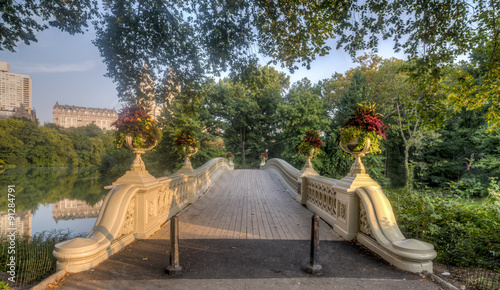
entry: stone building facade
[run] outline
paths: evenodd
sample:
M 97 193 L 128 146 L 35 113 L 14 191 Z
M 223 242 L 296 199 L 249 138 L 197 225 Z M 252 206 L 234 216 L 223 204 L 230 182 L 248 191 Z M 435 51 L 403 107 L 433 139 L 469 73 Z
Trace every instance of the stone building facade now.
M 10 117 L 25 118 L 29 119 L 35 122 L 36 118 L 36 110 L 34 109 L 25 108 L 23 104 L 21 106 L 12 110 L 7 111 L 5 110 L 0 110 L 0 120 L 5 119 L 12 118 Z
M 31 77 L 27 75 L 12 73 L 9 64 L 6 62 L 0 62 L 0 119 L 3 119 L 11 117 L 25 117 L 33 120 L 37 117 L 32 109 L 32 84 Z
M 86 126 L 93 123 L 103 130 L 112 130 L 111 124 L 116 121 L 118 117 L 115 108 L 111 109 L 91 108 L 66 105 L 59 105 L 57 101 L 53 109 L 53 123 L 65 128 Z

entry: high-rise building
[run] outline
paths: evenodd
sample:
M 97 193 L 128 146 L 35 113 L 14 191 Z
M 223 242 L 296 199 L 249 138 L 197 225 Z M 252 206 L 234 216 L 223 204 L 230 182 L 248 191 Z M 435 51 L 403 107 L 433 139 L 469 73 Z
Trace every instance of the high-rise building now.
M 65 128 L 86 126 L 93 123 L 103 130 L 112 130 L 111 124 L 117 120 L 117 113 L 115 109 L 107 109 L 83 107 L 64 105 L 59 105 L 57 101 L 53 109 L 53 123 Z
M 5 62 L 0 62 L 0 110 L 11 111 L 22 106 L 27 109 L 31 110 L 32 106 L 32 85 L 30 76 L 21 74 L 11 73 L 9 64 Z
M 173 97 L 173 92 L 167 92 L 165 98 L 163 102 L 156 102 L 155 93 L 156 89 L 155 82 L 149 73 L 149 67 L 146 63 L 144 66 L 145 72 L 143 73 L 139 87 L 139 91 L 144 95 L 147 100 L 149 100 L 149 104 L 148 113 L 153 120 L 158 121 L 160 117 L 164 110 L 167 110 L 167 104 L 172 101 Z M 169 87 L 174 81 L 166 79 L 165 87 Z M 169 79 L 175 77 L 175 74 L 170 69 L 169 74 Z M 176 93 L 180 92 L 180 85 L 175 87 L 174 92 Z

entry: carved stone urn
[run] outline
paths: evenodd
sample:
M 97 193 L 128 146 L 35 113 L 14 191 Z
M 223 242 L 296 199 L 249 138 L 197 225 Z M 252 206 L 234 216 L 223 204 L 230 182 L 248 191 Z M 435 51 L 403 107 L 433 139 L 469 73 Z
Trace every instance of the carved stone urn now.
M 159 140 L 155 140 L 155 142 L 149 146 L 145 148 L 138 148 L 133 145 L 134 137 L 132 134 L 127 134 L 125 137 L 125 141 L 124 143 L 127 148 L 133 152 L 136 156 L 131 166 L 131 171 L 146 171 L 144 163 L 141 158 L 141 154 L 143 154 L 147 151 L 151 150 L 152 149 L 157 145 L 158 141 Z M 142 138 L 144 143 L 146 142 L 145 138 Z
M 370 145 L 371 143 L 369 138 L 367 138 L 366 141 L 364 148 L 361 150 L 357 151 L 353 150 L 358 146 L 359 142 L 359 140 L 357 139 L 351 140 L 344 145 L 341 141 L 339 144 L 340 146 L 345 152 L 350 154 L 355 157 L 355 161 L 351 168 L 350 172 L 349 172 L 348 176 L 354 177 L 358 174 L 366 174 L 366 171 L 361 159 L 363 157 L 369 152 Z
M 229 157 L 228 160 L 230 166 L 234 166 L 233 160 L 234 162 L 234 157 Z
M 142 160 L 141 155 L 150 150 L 154 148 L 157 144 L 159 140 L 156 140 L 151 144 L 147 147 L 141 148 L 134 146 L 134 136 L 131 134 L 126 134 L 124 142 L 125 146 L 135 154 L 135 157 L 132 163 L 129 171 L 128 171 L 121 177 L 113 183 L 113 187 L 123 184 L 136 184 L 145 185 L 157 182 L 155 178 L 146 170 L 144 162 Z M 143 143 L 147 143 L 144 137 L 143 139 Z
M 261 164 L 260 162 L 260 166 L 264 166 L 267 159 L 268 158 L 263 157 L 262 155 L 260 158 Z
M 306 154 L 300 153 L 307 158 L 306 162 L 303 169 L 301 170 L 302 174 L 307 173 L 307 175 L 313 174 L 311 175 L 318 175 L 318 174 L 314 169 L 311 160 L 316 152 L 317 149 L 313 147 L 309 152 L 310 153 Z
M 183 154 L 185 158 L 182 168 L 178 171 L 177 170 L 177 174 L 192 174 L 194 173 L 194 169 L 192 167 L 189 157 L 190 157 L 197 153 L 199 149 L 197 147 L 193 146 L 185 147 L 185 146 L 181 149 L 183 149 Z

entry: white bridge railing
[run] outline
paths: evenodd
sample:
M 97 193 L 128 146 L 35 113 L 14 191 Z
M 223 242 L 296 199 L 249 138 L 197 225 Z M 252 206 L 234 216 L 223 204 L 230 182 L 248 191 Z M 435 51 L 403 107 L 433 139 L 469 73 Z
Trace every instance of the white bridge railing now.
M 203 195 L 223 171 L 233 169 L 225 158 L 214 158 L 199 168 L 184 174 L 175 174 L 169 177 L 155 178 L 145 171 L 129 173 L 135 183 L 129 184 L 122 180 L 119 184 L 115 184 L 105 198 L 104 202 L 96 222 L 90 234 L 85 238 L 77 238 L 59 243 L 55 247 L 53 254 L 58 260 L 57 265 L 58 271 L 63 269 L 69 272 L 80 272 L 94 267 L 135 240 L 148 238 L 159 229 L 161 225 L 188 205 Z M 144 181 L 138 183 L 138 179 Z
M 355 239 L 396 267 L 413 272 L 433 271 L 432 261 L 437 256 L 432 244 L 412 239 L 405 239 L 398 226 L 390 203 L 379 185 L 365 173 L 358 173 L 354 170 L 342 179 L 338 180 L 320 176 L 308 165 L 301 171 L 296 169 L 285 161 L 280 159 L 270 159 L 261 169 L 275 171 L 277 177 L 297 201 L 306 206 L 330 224 L 337 233 L 347 240 Z

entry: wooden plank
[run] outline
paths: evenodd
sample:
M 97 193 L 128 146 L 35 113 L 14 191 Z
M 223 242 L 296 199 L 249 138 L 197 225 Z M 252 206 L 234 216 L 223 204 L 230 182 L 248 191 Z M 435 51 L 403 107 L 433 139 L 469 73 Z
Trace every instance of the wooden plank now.
M 306 240 L 310 239 L 310 226 L 312 213 L 296 202 L 285 190 L 282 184 L 272 175 L 268 171 L 252 170 L 238 170 L 223 173 L 207 192 L 199 199 L 180 214 L 180 233 L 182 239 L 275 239 Z M 340 238 L 327 224 L 321 221 L 320 228 L 320 239 L 325 240 L 339 240 Z M 169 223 L 166 223 L 160 230 L 150 238 L 169 239 Z
M 242 218 L 241 214 L 243 205 L 243 200 L 245 200 L 241 197 L 239 192 L 241 184 L 240 185 L 237 189 L 233 194 L 237 197 L 237 204 L 238 205 L 234 206 L 234 209 L 230 225 L 230 231 L 227 236 L 226 238 L 231 239 L 236 239 L 240 237 L 240 233 L 242 236 L 241 229 L 241 222 Z
M 255 183 L 260 186 L 257 187 L 257 191 L 259 195 L 260 203 L 260 208 L 261 220 L 262 220 L 266 239 L 274 239 L 273 233 L 272 233 L 271 229 L 270 220 L 269 222 L 270 215 L 267 204 L 269 202 L 273 202 L 272 196 L 272 192 L 269 192 L 268 187 L 265 187 L 263 182 L 261 183 Z

